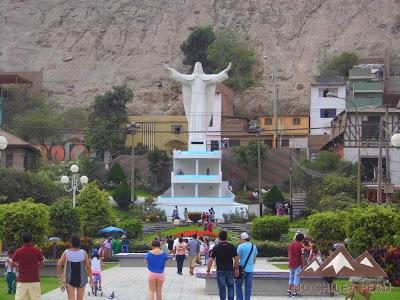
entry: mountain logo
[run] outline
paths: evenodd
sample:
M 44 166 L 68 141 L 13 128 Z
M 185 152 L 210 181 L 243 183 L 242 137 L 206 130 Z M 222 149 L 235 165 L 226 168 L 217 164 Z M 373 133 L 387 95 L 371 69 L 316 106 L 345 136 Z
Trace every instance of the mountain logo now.
M 333 277 L 348 277 L 352 276 L 363 277 L 387 277 L 387 275 L 367 251 L 354 260 L 347 250 L 343 246 L 338 248 L 324 261 L 318 258 L 314 259 L 306 265 L 300 273 L 300 276 L 310 276 Z

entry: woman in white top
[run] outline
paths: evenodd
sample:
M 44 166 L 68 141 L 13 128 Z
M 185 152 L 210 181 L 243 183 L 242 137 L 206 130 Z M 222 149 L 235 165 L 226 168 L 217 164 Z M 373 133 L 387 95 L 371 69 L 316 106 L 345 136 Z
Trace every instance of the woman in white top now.
M 78 235 L 73 234 L 70 239 L 71 245 L 71 249 L 65 251 L 59 260 L 57 264 L 57 274 L 60 278 L 62 275 L 61 270 L 63 265 L 66 264 L 66 282 L 67 286 L 68 300 L 83 300 L 84 293 L 86 284 L 88 283 L 88 276 L 91 285 L 93 283 L 91 267 L 89 257 L 85 250 L 80 248 L 80 239 Z

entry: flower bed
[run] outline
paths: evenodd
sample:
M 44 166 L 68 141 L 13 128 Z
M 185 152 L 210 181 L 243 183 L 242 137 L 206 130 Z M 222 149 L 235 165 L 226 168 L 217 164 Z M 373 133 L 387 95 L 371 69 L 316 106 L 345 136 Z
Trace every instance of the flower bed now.
M 193 234 L 197 234 L 198 237 L 208 236 L 211 237 L 218 237 L 218 233 L 214 232 L 205 231 L 201 230 L 190 230 L 186 231 L 180 232 L 174 234 L 173 236 L 175 237 L 179 237 L 182 235 L 185 237 L 189 237 L 193 235 Z

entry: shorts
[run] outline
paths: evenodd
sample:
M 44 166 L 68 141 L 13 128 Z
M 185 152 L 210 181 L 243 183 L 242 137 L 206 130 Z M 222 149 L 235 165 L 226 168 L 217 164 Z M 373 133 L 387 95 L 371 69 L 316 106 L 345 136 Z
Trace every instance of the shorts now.
M 162 282 L 165 280 L 165 274 L 163 273 L 156 273 L 149 271 L 148 274 L 148 280 L 154 280 Z
M 40 300 L 41 298 L 41 289 L 40 282 L 17 282 L 16 294 L 15 295 L 15 300 Z
M 197 255 L 195 256 L 188 256 L 188 261 L 189 267 L 194 268 L 196 266 L 196 262 L 197 262 L 198 257 Z
M 300 283 L 300 279 L 299 274 L 301 271 L 302 270 L 302 266 L 301 265 L 296 268 L 290 268 L 289 271 L 289 284 L 294 284 L 292 285 L 298 286 Z
M 93 273 L 93 280 L 96 281 L 100 281 L 101 279 L 101 273 Z

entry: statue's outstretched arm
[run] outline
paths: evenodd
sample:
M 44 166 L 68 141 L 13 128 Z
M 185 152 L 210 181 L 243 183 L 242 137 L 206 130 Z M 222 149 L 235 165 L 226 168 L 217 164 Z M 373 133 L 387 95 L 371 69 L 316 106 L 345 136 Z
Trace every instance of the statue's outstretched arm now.
M 210 81 L 209 79 L 208 83 L 213 83 L 213 84 L 222 82 L 227 79 L 229 78 L 228 73 L 228 72 L 231 68 L 232 64 L 230 62 L 228 66 L 228 67 L 219 73 L 214 75 L 207 75 L 210 76 Z
M 193 80 L 193 75 L 190 75 L 182 74 L 165 64 L 164 63 L 164 67 L 170 72 L 170 78 L 178 82 L 185 84 L 187 83 L 187 81 Z

